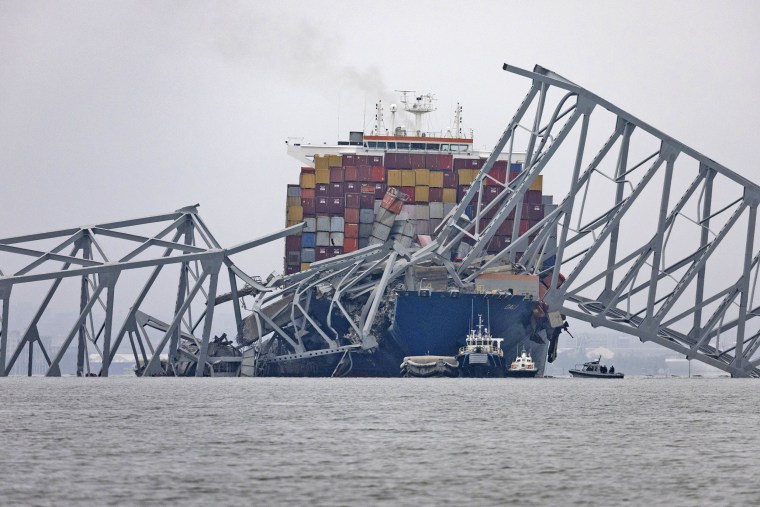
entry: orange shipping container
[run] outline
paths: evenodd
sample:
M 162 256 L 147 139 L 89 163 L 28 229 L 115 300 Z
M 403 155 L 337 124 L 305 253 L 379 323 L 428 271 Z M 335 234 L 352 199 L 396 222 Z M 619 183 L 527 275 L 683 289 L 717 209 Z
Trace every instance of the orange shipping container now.
M 344 240 L 343 251 L 346 252 L 350 252 L 358 250 L 358 241 L 360 241 L 356 238 L 347 238 L 347 236 Z
M 532 183 L 529 188 L 529 190 L 540 191 L 542 191 L 543 176 L 542 175 L 538 175 L 537 177 Z

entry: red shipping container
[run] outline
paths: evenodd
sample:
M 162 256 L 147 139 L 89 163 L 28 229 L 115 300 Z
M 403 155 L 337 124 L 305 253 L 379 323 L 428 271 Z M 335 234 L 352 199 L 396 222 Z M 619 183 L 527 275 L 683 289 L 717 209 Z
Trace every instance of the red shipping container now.
M 458 202 L 462 200 L 466 193 L 469 191 L 470 185 L 461 185 L 457 187 L 458 191 L 457 192 L 457 200 Z M 473 198 L 472 203 L 476 203 L 477 201 L 477 193 L 475 193 Z
M 346 237 L 345 239 L 344 237 L 344 245 L 343 249 L 345 253 L 352 252 L 358 250 L 358 238 L 350 238 Z
M 443 182 L 444 188 L 456 188 L 458 184 L 458 174 L 455 172 L 444 172 L 443 175 L 444 180 Z
M 348 222 L 344 224 L 344 232 L 345 236 L 344 241 L 345 246 L 345 239 L 350 238 L 358 238 L 359 234 L 359 223 L 348 223 Z
M 360 207 L 364 209 L 374 209 L 374 194 L 362 193 L 360 196 Z
M 301 197 L 303 198 L 307 198 L 314 199 L 316 195 L 315 190 L 314 188 L 302 188 L 301 191 Z
M 294 274 L 299 272 L 300 270 L 300 265 L 287 265 L 286 268 L 285 273 L 288 275 Z
M 542 191 L 538 190 L 528 190 L 525 195 L 524 201 L 528 203 L 535 204 L 541 204 Z
M 483 202 L 489 203 L 493 201 L 499 194 L 503 187 L 495 186 L 487 186 L 489 187 L 484 187 L 483 192 Z
M 354 182 L 358 181 L 358 170 L 357 166 L 352 165 L 344 167 L 344 181 L 349 182 Z
M 522 215 L 523 217 L 533 221 L 538 221 L 544 218 L 544 209 L 542 204 L 523 203 L 523 210 Z
M 328 204 L 328 213 L 331 215 L 344 215 L 345 203 L 343 197 L 330 197 Z
M 425 166 L 423 167 L 430 169 L 438 169 L 438 155 L 436 154 L 426 154 L 425 157 Z
M 396 169 L 397 163 L 397 154 L 395 153 L 388 153 L 385 155 L 384 162 L 384 167 L 388 169 Z
M 344 185 L 344 191 L 347 193 L 359 193 L 361 190 L 361 184 L 357 182 L 345 182 Z
M 301 173 L 312 173 L 316 170 L 315 169 L 314 167 L 307 167 L 303 166 L 305 167 L 301 167 Z
M 344 197 L 344 190 L 343 183 L 331 183 L 329 187 L 328 194 L 329 197 Z
M 410 155 L 411 165 L 412 169 L 426 168 L 425 163 L 425 154 L 421 153 L 413 153 Z
M 524 235 L 532 226 L 531 222 L 529 220 L 525 219 L 521 219 L 520 223 L 519 232 L 520 236 Z
M 411 158 L 411 153 L 396 153 L 396 169 L 412 169 Z
M 514 219 L 505 219 L 502 223 L 497 230 L 497 233 L 504 236 L 511 236 L 513 231 L 514 223 Z
M 361 193 L 366 194 L 364 193 L 374 194 L 375 190 L 375 188 L 373 184 L 362 184 L 361 187 Z
M 301 235 L 292 235 L 285 238 L 286 251 L 297 251 L 301 249 Z M 300 264 L 300 259 L 299 262 Z
M 510 170 L 509 173 L 509 180 L 510 182 L 514 180 L 520 173 L 520 171 L 514 170 Z
M 384 157 L 375 155 L 376 156 L 369 156 L 368 163 L 368 165 L 375 166 L 382 166 L 383 164 L 383 158 Z
M 317 261 L 324 260 L 328 258 L 329 258 L 329 247 L 317 247 L 315 253 L 315 260 Z
M 485 159 L 481 158 L 476 159 L 464 158 L 459 158 L 455 159 L 453 165 L 454 169 L 480 169 L 485 161 Z
M 315 191 L 316 197 L 326 197 L 329 195 L 329 191 L 330 185 L 328 184 L 317 184 L 315 188 Z
M 360 220 L 360 212 L 359 208 L 346 208 L 344 211 L 344 218 L 346 223 L 351 223 L 358 224 Z
M 343 167 L 350 166 L 354 166 L 355 164 L 355 155 L 349 154 L 344 154 L 342 157 L 342 165 Z
M 346 208 L 357 208 L 357 209 L 361 207 L 360 202 L 360 198 L 361 194 L 357 193 L 346 193 L 346 199 L 345 204 Z
M 386 185 L 383 183 L 375 183 L 374 186 L 374 198 L 377 199 L 382 199 L 385 194 L 386 190 Z
M 397 214 L 401 212 L 404 202 L 395 198 L 391 197 L 387 199 L 387 202 L 385 198 L 381 204 L 381 208 L 388 210 L 392 213 Z
M 415 187 L 401 187 L 400 189 L 402 193 L 406 195 L 408 198 L 407 203 L 410 204 L 414 204 L 415 202 L 414 198 L 415 192 Z
M 344 180 L 344 169 L 341 167 L 331 167 L 329 171 L 330 173 L 330 183 L 342 183 Z
M 318 214 L 327 214 L 329 211 L 329 199 L 330 198 L 326 197 L 316 196 L 315 211 Z
M 371 171 L 371 182 L 384 182 L 386 178 L 385 168 L 381 166 L 372 166 Z
M 432 202 L 442 202 L 443 190 L 442 188 L 430 187 L 429 190 L 429 201 Z
M 371 167 L 368 165 L 358 165 L 358 181 L 363 182 L 370 182 L 372 176 Z
M 369 156 L 365 155 L 355 155 L 355 161 L 357 166 L 362 165 L 369 165 Z
M 315 216 L 316 212 L 315 198 L 307 198 L 301 197 L 301 205 L 303 209 L 303 216 Z
M 343 254 L 343 247 L 337 247 L 333 246 L 328 248 L 328 255 L 331 257 L 338 256 Z

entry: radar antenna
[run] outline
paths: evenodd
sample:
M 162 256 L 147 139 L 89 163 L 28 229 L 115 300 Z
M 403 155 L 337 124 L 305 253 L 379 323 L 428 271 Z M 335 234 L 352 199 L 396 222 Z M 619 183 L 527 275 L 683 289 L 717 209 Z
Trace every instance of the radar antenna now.
M 418 95 L 415 91 L 409 90 L 397 90 L 401 95 L 400 101 L 403 105 L 404 110 L 414 115 L 415 119 L 415 129 L 417 137 L 422 135 L 421 124 L 423 115 L 438 109 L 434 104 L 435 99 L 432 93 Z

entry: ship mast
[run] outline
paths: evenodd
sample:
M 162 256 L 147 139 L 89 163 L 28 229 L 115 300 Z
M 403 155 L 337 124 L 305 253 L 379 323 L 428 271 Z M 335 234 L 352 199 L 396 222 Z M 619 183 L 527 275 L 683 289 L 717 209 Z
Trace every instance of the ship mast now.
M 402 94 L 401 103 L 403 104 L 404 110 L 414 115 L 415 119 L 415 128 L 416 136 L 422 136 L 422 116 L 438 109 L 433 103 L 435 99 L 432 94 L 417 95 L 416 92 L 409 90 L 396 90 Z
M 389 131 L 385 128 L 384 121 L 384 113 L 382 104 L 382 100 L 378 100 L 376 104 L 375 122 L 373 134 L 376 135 L 387 135 Z

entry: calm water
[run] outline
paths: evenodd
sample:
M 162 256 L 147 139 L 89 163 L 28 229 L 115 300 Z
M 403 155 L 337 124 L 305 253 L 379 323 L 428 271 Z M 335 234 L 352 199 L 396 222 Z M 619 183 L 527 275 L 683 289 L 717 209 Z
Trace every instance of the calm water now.
M 760 505 L 760 380 L 705 379 L 626 379 L 618 382 L 575 379 L 85 379 L 6 378 L 0 381 L 0 505 L 116 505 L 120 504 L 259 505 L 493 505 L 515 504 L 546 505 Z

